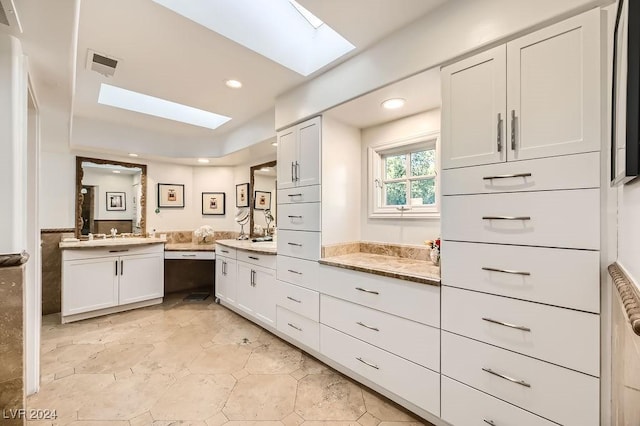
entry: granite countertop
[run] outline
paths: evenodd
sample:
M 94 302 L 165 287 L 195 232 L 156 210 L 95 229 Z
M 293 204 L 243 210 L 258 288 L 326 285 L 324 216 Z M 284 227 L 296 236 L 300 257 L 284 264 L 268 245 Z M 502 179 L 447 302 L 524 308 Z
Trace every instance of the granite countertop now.
M 325 265 L 332 266 L 389 277 L 409 281 L 425 284 L 439 286 L 440 284 L 440 268 L 430 261 L 378 254 L 358 252 L 319 259 L 319 263 Z
M 165 243 L 165 251 L 215 251 L 215 243 L 207 244 L 184 243 Z
M 227 247 L 234 248 L 257 253 L 266 254 L 277 254 L 277 246 L 275 241 L 259 242 L 253 242 L 250 240 L 239 240 L 228 239 L 224 240 L 217 240 L 216 243 Z
M 131 237 L 127 238 L 118 237 L 114 238 L 99 239 L 79 241 L 63 241 L 58 244 L 61 249 L 74 249 L 97 248 L 101 248 L 119 246 L 135 246 L 155 244 L 164 244 L 166 241 L 156 238 Z

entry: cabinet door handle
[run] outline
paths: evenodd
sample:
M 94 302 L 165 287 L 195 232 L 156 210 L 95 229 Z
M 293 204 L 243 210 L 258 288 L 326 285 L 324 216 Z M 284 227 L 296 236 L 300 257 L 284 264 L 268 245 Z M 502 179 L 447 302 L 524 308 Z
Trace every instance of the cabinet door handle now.
M 520 220 L 524 221 L 528 220 L 532 220 L 530 216 L 483 216 L 482 219 L 485 220 L 513 220 L 511 221 Z
M 379 370 L 379 367 L 376 365 L 368 362 L 364 360 L 360 357 L 356 357 L 357 360 L 366 365 L 372 368 Z
M 356 322 L 356 324 L 357 324 L 368 329 L 379 332 L 380 331 L 379 329 L 375 327 L 369 326 L 361 322 Z
M 487 424 L 491 425 L 492 426 L 496 426 L 495 422 L 491 420 L 483 419 L 483 421 Z
M 299 272 L 294 270 L 288 269 L 288 272 L 293 273 L 299 275 L 303 275 L 303 273 Z
M 511 148 L 512 150 L 516 150 L 516 132 L 517 132 L 516 128 L 517 124 L 517 120 L 516 111 L 512 109 L 511 114 Z
M 496 320 L 489 318 L 483 317 L 482 320 L 485 321 L 495 324 L 510 328 L 517 329 L 522 331 L 531 332 L 530 328 L 524 326 L 520 326 Z
M 257 273 L 253 270 L 251 270 L 251 286 L 255 287 L 256 286 L 255 279 L 255 275 Z
M 295 182 L 294 170 L 295 164 L 294 166 L 294 162 L 291 162 L 291 178 L 292 182 Z
M 221 263 L 221 271 L 223 276 L 226 276 L 226 263 L 227 262 L 223 261 Z
M 368 293 L 372 294 L 379 295 L 379 292 L 362 288 L 360 287 L 356 287 L 355 289 L 359 291 Z
M 301 219 L 304 217 L 300 215 L 289 215 L 288 218 L 293 219 Z
M 509 381 L 516 384 L 529 388 L 531 388 L 531 385 L 523 380 L 519 380 L 496 372 L 491 369 L 487 368 L 482 368 L 483 371 Z
M 301 301 L 296 299 L 289 296 L 287 296 L 287 300 L 288 299 L 297 303 L 302 303 Z
M 118 276 L 118 262 L 116 259 L 115 264 L 115 275 Z
M 123 275 L 124 273 L 124 262 L 122 259 L 120 262 L 120 275 Z
M 532 176 L 532 173 L 519 173 L 517 174 L 509 174 L 499 175 L 489 176 L 483 177 L 483 180 L 492 180 L 497 179 L 514 178 L 523 177 L 523 178 Z
M 301 247 L 302 247 L 302 244 L 297 243 L 293 243 L 289 242 L 287 244 L 292 246 Z
M 296 161 L 295 164 L 295 180 L 298 181 L 300 180 L 299 174 L 300 172 L 300 166 L 298 161 Z
M 295 325 L 291 323 L 288 323 L 288 326 L 302 332 L 303 331 L 302 328 L 298 327 Z
M 510 274 L 521 275 L 525 276 L 529 276 L 532 274 L 529 272 L 502 269 L 489 267 L 482 267 L 482 270 Z
M 254 256 L 248 256 L 248 258 L 254 260 L 259 261 L 259 258 Z
M 296 194 L 289 194 L 286 196 L 291 197 L 296 197 L 304 195 L 302 193 L 298 193 Z
M 502 125 L 503 119 L 502 121 L 501 113 L 498 113 L 497 118 L 497 151 L 500 152 L 502 151 Z

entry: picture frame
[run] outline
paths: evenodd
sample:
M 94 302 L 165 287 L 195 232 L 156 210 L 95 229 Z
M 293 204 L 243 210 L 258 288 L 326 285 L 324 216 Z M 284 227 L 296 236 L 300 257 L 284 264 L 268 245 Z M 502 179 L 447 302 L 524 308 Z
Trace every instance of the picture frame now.
M 126 192 L 106 192 L 106 211 L 126 211 Z
M 226 194 L 223 192 L 202 192 L 202 215 L 225 215 L 226 198 Z
M 250 203 L 249 183 L 244 183 L 236 185 L 236 207 L 249 207 Z
M 185 208 L 184 195 L 184 184 L 174 184 L 158 183 L 157 200 L 158 208 Z
M 640 175 L 640 126 L 639 122 L 640 114 L 640 0 L 619 0 L 615 22 L 613 38 L 612 90 L 611 103 L 611 186 L 618 186 L 631 181 Z
M 271 210 L 271 192 L 259 191 L 254 191 L 254 210 Z

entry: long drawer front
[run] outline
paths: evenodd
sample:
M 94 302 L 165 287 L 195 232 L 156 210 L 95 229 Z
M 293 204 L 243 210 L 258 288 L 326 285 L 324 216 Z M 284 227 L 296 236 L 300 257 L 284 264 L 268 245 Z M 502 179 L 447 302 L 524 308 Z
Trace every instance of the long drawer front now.
M 316 261 L 320 258 L 321 250 L 321 232 L 283 230 L 279 230 L 277 242 L 277 254 L 282 255 L 309 260 Z
M 440 375 L 437 373 L 361 341 L 321 324 L 320 329 L 320 343 L 321 353 L 341 364 L 358 374 L 392 392 L 411 403 L 436 415 L 440 414 Z
M 443 331 L 442 336 L 442 374 L 527 410 L 566 426 L 599 426 L 599 382 L 597 378 L 489 345 Z
M 552 426 L 556 424 L 521 409 L 449 378 L 443 375 L 441 385 L 442 411 L 441 415 L 442 419 L 456 426 L 508 425 L 517 426 Z
M 582 312 L 460 289 L 442 287 L 442 329 L 459 334 L 494 345 L 592 375 L 599 376 L 599 344 L 599 315 Z
M 281 281 L 277 281 L 278 291 L 277 304 L 312 320 L 319 321 L 319 311 L 320 297 L 318 292 L 294 285 L 286 283 Z
M 277 191 L 278 203 L 279 206 L 283 204 L 302 203 L 317 202 L 321 201 L 321 185 L 310 185 L 312 186 L 298 187 L 279 190 Z
M 553 191 L 456 196 L 443 196 L 442 219 L 442 236 L 446 240 L 512 244 L 599 250 L 600 201 L 598 188 L 585 190 Z
M 495 164 L 446 170 L 442 170 L 442 195 L 451 195 L 552 190 L 598 188 L 600 184 L 600 156 L 598 152 L 584 154 L 561 156 L 521 161 L 512 161 Z
M 342 299 L 425 324 L 436 327 L 440 326 L 440 287 L 416 283 L 324 265 L 320 265 L 320 282 L 321 292 Z
M 304 345 L 314 350 L 319 351 L 319 323 L 308 318 L 297 314 L 286 309 L 278 305 L 277 310 L 277 319 L 276 324 L 279 331 L 298 341 Z
M 319 265 L 317 261 L 312 261 L 285 256 L 278 255 L 277 260 L 277 278 L 282 281 L 284 281 L 314 290 L 318 290 L 319 274 Z
M 321 231 L 321 223 L 320 219 L 321 205 L 320 203 L 301 203 L 299 204 L 285 204 L 280 206 L 278 210 L 278 226 L 279 230 L 291 230 L 314 231 Z
M 442 283 L 446 285 L 565 307 L 597 313 L 600 311 L 599 252 L 593 251 L 545 248 L 446 241 L 442 245 L 442 267 L 441 271 Z
M 271 269 L 276 269 L 276 255 L 270 254 L 265 254 L 241 250 L 237 250 L 237 260 Z
M 321 308 L 320 317 L 322 323 L 378 347 L 435 371 L 440 371 L 440 330 L 432 327 L 362 306 L 328 296 L 322 295 L 320 304 Z

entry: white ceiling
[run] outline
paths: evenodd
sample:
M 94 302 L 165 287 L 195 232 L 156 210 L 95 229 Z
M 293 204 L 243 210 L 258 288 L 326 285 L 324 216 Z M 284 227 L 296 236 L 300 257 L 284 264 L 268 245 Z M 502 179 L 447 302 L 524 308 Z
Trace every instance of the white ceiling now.
M 133 127 L 175 138 L 183 158 L 202 156 L 203 140 L 212 144 L 223 143 L 226 134 L 251 125 L 251 119 L 272 109 L 277 96 L 309 80 L 351 56 L 361 52 L 383 38 L 426 14 L 447 0 L 299 0 L 300 3 L 354 44 L 357 48 L 351 54 L 305 78 L 149 0 L 81 0 L 76 50 L 74 44 L 75 0 L 15 0 L 24 27 L 23 44 L 28 54 L 39 97 L 48 106 L 71 110 L 72 83 L 76 83 L 72 115 L 102 122 Z M 99 87 L 102 82 L 229 116 L 233 119 L 215 131 L 97 104 Z M 89 49 L 118 58 L 120 62 L 114 77 L 108 79 L 85 68 Z M 99 147 L 91 146 L 92 150 L 122 155 L 124 151 L 105 144 Z M 241 80 L 245 86 L 239 90 L 229 89 L 223 82 L 230 78 Z M 153 158 L 153 145 L 143 151 Z M 259 153 L 268 151 L 266 146 Z

